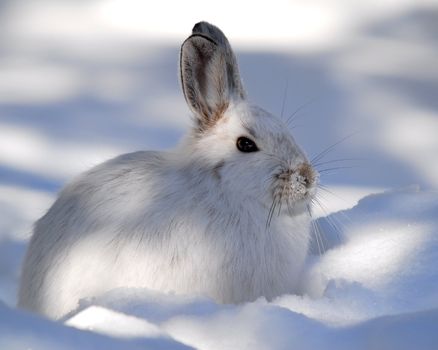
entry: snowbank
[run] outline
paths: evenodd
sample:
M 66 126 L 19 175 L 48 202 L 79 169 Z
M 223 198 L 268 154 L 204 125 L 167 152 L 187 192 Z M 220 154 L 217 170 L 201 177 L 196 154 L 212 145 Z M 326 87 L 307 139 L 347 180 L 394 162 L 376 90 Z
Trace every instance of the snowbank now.
M 116 290 L 94 300 L 83 302 L 82 307 L 87 311 L 87 305 L 97 305 L 148 320 L 174 338 L 199 349 L 323 349 L 331 348 L 344 349 L 433 349 L 438 342 L 438 272 L 436 265 L 438 254 L 438 192 L 422 192 L 414 187 L 409 189 L 372 195 L 361 200 L 354 208 L 333 214 L 320 222 L 326 231 L 331 229 L 324 225 L 327 220 L 344 223 L 337 235 L 329 235 L 326 244 L 332 247 L 321 255 L 311 256 L 305 278 L 306 292 L 303 296 L 286 295 L 270 302 L 263 300 L 237 306 L 217 305 L 207 300 L 187 297 L 165 296 L 142 290 Z
M 117 289 L 91 300 L 82 300 L 78 310 L 64 320 L 66 326 L 0 306 L 0 348 L 13 349 L 28 346 L 34 349 L 67 349 L 74 348 L 137 349 L 140 345 L 144 349 L 183 349 L 185 344 L 200 349 L 353 349 L 435 349 L 438 342 L 438 272 L 435 265 L 438 260 L 438 192 L 421 192 L 416 187 L 367 196 L 351 209 L 338 212 L 319 220 L 322 228 L 327 232 L 325 253 L 310 255 L 304 279 L 304 292 L 302 296 L 286 295 L 269 302 L 263 299 L 240 305 L 219 305 L 207 299 L 190 296 L 166 295 L 142 289 Z M 327 220 L 338 223 L 343 222 L 336 235 L 330 230 Z
M 40 350 L 71 350 L 75 349 L 88 350 L 95 350 L 99 349 L 112 350 L 166 350 L 164 349 L 187 350 L 191 348 L 164 337 L 120 339 L 91 332 L 79 330 L 20 311 L 11 309 L 0 302 L 0 349 L 9 350 L 21 350 L 25 349 Z M 130 328 L 130 322 L 125 322 L 124 327 Z M 108 319 L 110 324 L 114 320 Z

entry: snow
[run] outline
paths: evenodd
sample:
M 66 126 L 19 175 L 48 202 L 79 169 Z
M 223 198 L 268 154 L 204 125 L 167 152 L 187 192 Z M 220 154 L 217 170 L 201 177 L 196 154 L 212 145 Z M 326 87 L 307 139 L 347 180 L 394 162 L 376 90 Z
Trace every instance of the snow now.
M 90 300 L 83 300 L 77 314 L 67 322 L 76 326 L 102 324 L 89 317 L 82 324 L 77 318 L 91 311 L 97 306 L 152 323 L 172 338 L 200 349 L 326 349 L 329 343 L 331 348 L 344 349 L 356 348 L 361 349 L 381 348 L 386 349 L 432 349 L 438 340 L 438 272 L 436 265 L 438 250 L 438 224 L 436 217 L 438 210 L 438 193 L 423 192 L 413 188 L 367 196 L 351 209 L 335 213 L 333 217 L 346 215 L 352 219 L 347 230 L 340 233 L 341 238 L 334 237 L 331 248 L 321 255 L 313 255 L 309 258 L 308 271 L 304 277 L 305 295 L 284 295 L 269 303 L 263 299 L 237 306 L 216 304 L 210 300 L 186 296 L 164 295 L 141 289 L 117 289 Z M 114 327 L 109 321 L 105 327 L 110 330 Z M 128 327 L 124 332 L 132 332 Z
M 2 303 L 0 303 L 0 348 L 10 350 L 20 350 L 24 349 L 41 350 L 57 350 L 61 349 L 66 350 L 74 349 L 95 350 L 99 349 L 118 350 L 163 350 L 168 349 L 187 350 L 191 348 L 170 339 L 163 337 L 157 337 L 148 339 L 140 338 L 121 339 L 107 336 L 88 331 L 83 331 L 57 323 L 17 310 L 12 310 Z M 127 322 L 123 325 L 129 327 L 131 324 Z M 107 321 L 112 321 L 110 317 Z
M 433 349 L 438 340 L 438 271 L 435 266 L 438 256 L 438 193 L 431 191 L 424 192 L 415 187 L 372 195 L 362 198 L 353 208 L 333 213 L 329 217 L 319 219 L 322 225 L 327 224 L 327 219 L 336 220 L 349 216 L 350 220 L 343 229 L 337 230 L 338 235 L 327 235 L 326 252 L 310 255 L 303 281 L 303 295 L 286 295 L 269 302 L 262 298 L 254 302 L 240 305 L 219 305 L 210 300 L 198 297 L 162 294 L 149 290 L 121 288 L 91 299 L 82 300 L 79 309 L 62 321 L 69 327 L 1 306 L 0 327 L 0 348 L 12 348 L 22 346 L 63 349 L 75 348 L 82 341 L 101 347 L 135 349 L 137 343 L 129 343 L 128 339 L 136 339 L 145 348 L 182 349 L 184 344 L 199 349 L 326 349 L 328 343 L 330 348 L 343 349 L 413 349 Z M 96 332 L 108 336 L 100 338 L 89 332 L 81 333 L 73 328 Z M 112 340 L 109 336 L 120 340 Z
M 153 6 L 138 0 L 110 0 L 79 2 L 64 0 L 45 0 L 37 3 L 25 0 L 1 3 L 0 114 L 0 349 L 183 349 L 193 347 L 203 349 L 435 349 L 438 342 L 438 159 L 438 70 L 435 63 L 438 52 L 438 3 L 434 0 L 381 1 L 377 3 L 313 0 L 304 2 L 294 1 L 253 2 L 249 17 L 247 4 L 223 1 L 212 9 L 190 0 L 180 4 L 163 1 Z M 219 305 L 210 300 L 188 296 L 164 295 L 151 291 L 126 289 L 114 290 L 90 300 L 83 300 L 79 309 L 61 322 L 54 322 L 14 309 L 19 276 L 19 268 L 34 221 L 44 213 L 66 181 L 82 171 L 120 153 L 143 149 L 166 149 L 176 144 L 190 124 L 189 114 L 176 77 L 179 45 L 189 33 L 192 25 L 203 18 L 222 27 L 235 48 L 249 97 L 266 109 L 280 115 L 284 100 L 284 119 L 297 110 L 292 132 L 311 158 L 348 135 L 352 135 L 326 155 L 322 161 L 340 160 L 320 165 L 319 169 L 338 168 L 323 173 L 322 180 L 328 191 L 320 190 L 314 216 L 322 234 L 314 243 L 303 278 L 302 295 L 287 295 L 270 302 L 262 299 L 242 305 Z
M 95 332 L 122 337 L 158 337 L 165 334 L 156 326 L 144 320 L 134 317 L 121 314 L 114 311 L 97 306 L 90 306 L 85 310 L 68 319 L 65 323 L 67 325 L 82 329 L 92 330 Z

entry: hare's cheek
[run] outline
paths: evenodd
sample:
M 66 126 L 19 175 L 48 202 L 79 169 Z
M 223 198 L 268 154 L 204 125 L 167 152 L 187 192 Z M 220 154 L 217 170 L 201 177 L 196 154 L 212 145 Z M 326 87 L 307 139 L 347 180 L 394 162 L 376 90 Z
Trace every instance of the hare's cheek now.
M 223 174 L 222 174 L 225 163 L 223 160 L 218 162 L 213 166 L 212 171 L 212 175 L 214 179 L 220 182 L 222 181 Z

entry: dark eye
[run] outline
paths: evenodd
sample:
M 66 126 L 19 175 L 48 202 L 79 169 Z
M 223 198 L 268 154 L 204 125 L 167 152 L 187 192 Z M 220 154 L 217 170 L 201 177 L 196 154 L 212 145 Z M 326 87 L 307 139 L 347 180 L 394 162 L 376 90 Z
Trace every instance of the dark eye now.
M 258 151 L 258 148 L 254 141 L 251 140 L 251 139 L 244 137 L 239 137 L 237 140 L 236 145 L 239 151 L 244 152 L 253 152 Z

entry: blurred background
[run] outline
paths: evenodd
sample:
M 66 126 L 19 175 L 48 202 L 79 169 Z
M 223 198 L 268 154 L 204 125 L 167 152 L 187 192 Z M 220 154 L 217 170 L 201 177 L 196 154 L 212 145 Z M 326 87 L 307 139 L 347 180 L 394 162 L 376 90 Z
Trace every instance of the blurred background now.
M 167 1 L 151 2 L 136 0 L 42 0 L 38 1 L 4 0 L 0 2 L 0 300 L 14 304 L 19 266 L 33 222 L 46 211 L 65 182 L 90 167 L 118 154 L 143 149 L 166 149 L 175 146 L 190 126 L 190 114 L 180 90 L 177 72 L 179 47 L 197 21 L 205 20 L 217 25 L 225 32 L 236 52 L 244 84 L 251 101 L 285 119 L 294 114 L 293 135 L 311 158 L 344 138 L 323 160 L 351 159 L 326 164 L 322 181 L 335 195 L 321 193 L 327 212 L 351 206 L 366 194 L 418 184 L 423 190 L 437 190 L 438 183 L 438 1 L 412 0 L 352 1 L 348 0 L 264 1 L 238 2 Z

